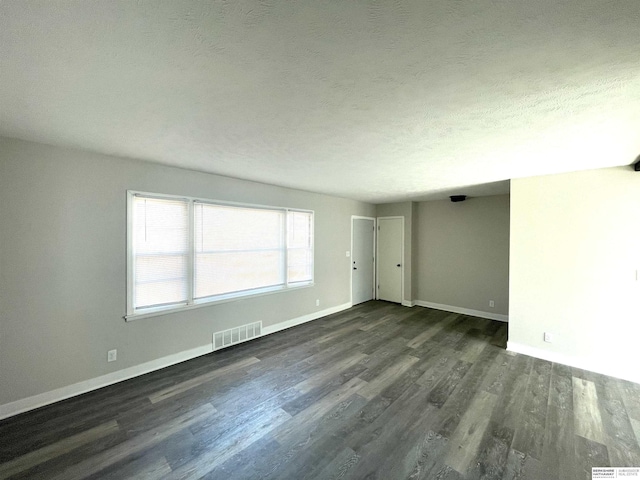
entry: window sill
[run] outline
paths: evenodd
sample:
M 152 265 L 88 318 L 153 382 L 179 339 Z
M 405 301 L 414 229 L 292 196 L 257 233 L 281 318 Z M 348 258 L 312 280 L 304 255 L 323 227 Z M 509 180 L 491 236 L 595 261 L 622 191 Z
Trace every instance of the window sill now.
M 285 287 L 269 288 L 249 293 L 237 294 L 230 294 L 213 299 L 196 301 L 196 303 L 155 309 L 150 309 L 144 312 L 128 314 L 123 317 L 127 323 L 128 322 L 142 319 L 171 314 L 208 307 L 220 304 L 232 302 L 245 299 L 275 294 L 288 291 L 297 290 L 315 286 L 314 282 Z

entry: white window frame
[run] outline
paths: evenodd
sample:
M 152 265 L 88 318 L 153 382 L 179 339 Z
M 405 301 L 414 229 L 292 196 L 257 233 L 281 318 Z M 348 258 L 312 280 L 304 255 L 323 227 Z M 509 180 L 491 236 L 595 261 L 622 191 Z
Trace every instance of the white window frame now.
M 194 197 L 127 190 L 127 242 L 126 246 L 127 262 L 127 296 L 125 321 L 128 321 L 183 311 L 241 299 L 245 298 L 310 287 L 315 285 L 315 211 L 297 208 L 290 208 L 216 200 Z M 284 271 L 284 284 L 280 285 L 235 292 L 194 300 L 195 270 L 195 211 L 194 206 L 195 202 L 215 205 L 267 210 L 277 210 L 285 213 L 284 226 L 284 253 L 281 267 Z M 188 202 L 189 216 L 189 260 L 188 267 L 189 271 L 187 288 L 188 296 L 186 304 L 145 308 L 144 311 L 136 311 L 134 304 L 135 272 L 135 260 L 133 252 L 133 201 L 136 196 L 159 199 L 172 200 L 182 200 Z M 290 284 L 288 276 L 288 225 L 287 216 L 288 212 L 299 212 L 311 214 L 311 280 L 307 282 L 297 282 Z

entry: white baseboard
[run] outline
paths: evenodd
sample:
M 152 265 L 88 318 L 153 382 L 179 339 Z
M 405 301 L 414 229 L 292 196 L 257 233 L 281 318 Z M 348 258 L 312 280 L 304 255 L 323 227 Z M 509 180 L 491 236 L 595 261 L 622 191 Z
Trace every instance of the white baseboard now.
M 212 343 L 167 356 L 138 365 L 53 390 L 5 404 L 0 406 L 0 420 L 9 417 L 75 396 L 110 385 L 182 362 L 212 352 Z
M 636 383 L 640 383 L 640 374 L 637 370 L 637 366 L 634 364 L 627 368 L 622 365 L 629 362 L 612 362 L 616 365 L 609 364 L 601 359 L 591 359 L 572 356 L 556 352 L 549 351 L 511 341 L 507 341 L 507 350 L 513 352 L 572 367 L 578 368 L 596 373 L 626 380 Z
M 211 343 L 206 345 L 163 357 L 138 365 L 120 370 L 98 377 L 8 403 L 0 406 L 0 420 L 72 397 L 148 373 L 213 352 L 213 347 Z M 262 336 L 277 332 L 298 325 L 347 309 L 351 307 L 350 302 L 302 316 L 263 328 Z
M 500 321 L 504 322 L 508 322 L 508 315 L 498 314 L 490 312 L 481 311 L 463 308 L 449 305 L 441 304 L 419 300 L 415 300 L 413 303 L 419 306 L 456 313 Z
M 415 304 L 415 302 L 413 301 L 402 300 L 401 305 L 404 306 L 409 307 L 413 307 Z
M 350 302 L 343 304 L 299 317 L 263 328 L 263 336 L 267 335 L 286 329 L 326 316 L 351 308 L 352 304 Z

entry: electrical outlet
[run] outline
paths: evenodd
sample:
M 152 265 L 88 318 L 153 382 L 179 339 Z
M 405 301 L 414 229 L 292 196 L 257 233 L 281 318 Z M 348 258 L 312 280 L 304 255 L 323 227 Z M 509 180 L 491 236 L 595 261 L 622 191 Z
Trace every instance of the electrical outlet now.
M 117 350 L 116 349 L 108 351 L 107 356 L 107 360 L 108 362 L 112 362 L 117 360 Z
M 320 301 L 318 298 L 316 301 L 316 306 L 320 306 Z
M 553 336 L 551 333 L 547 332 L 545 332 L 544 335 L 544 341 L 548 343 L 552 343 L 553 341 Z
M 489 303 L 489 307 L 494 308 L 495 306 L 495 304 L 493 300 L 490 300 Z

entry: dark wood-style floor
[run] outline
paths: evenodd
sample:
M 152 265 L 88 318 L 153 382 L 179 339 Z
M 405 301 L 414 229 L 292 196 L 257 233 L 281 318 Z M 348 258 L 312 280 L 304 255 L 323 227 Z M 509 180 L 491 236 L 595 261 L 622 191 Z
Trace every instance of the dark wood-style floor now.
M 339 478 L 364 479 L 591 479 L 591 466 L 640 466 L 640 385 L 505 351 L 507 324 L 418 307 L 408 308 L 380 302 L 369 302 L 340 313 L 0 422 L 0 478 L 48 478 L 65 479 L 96 478 L 327 479 Z

